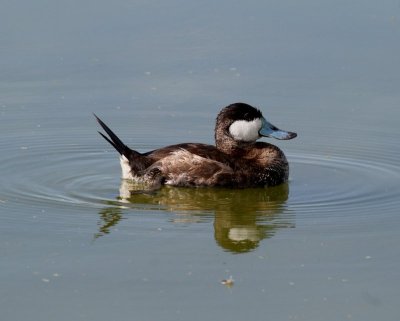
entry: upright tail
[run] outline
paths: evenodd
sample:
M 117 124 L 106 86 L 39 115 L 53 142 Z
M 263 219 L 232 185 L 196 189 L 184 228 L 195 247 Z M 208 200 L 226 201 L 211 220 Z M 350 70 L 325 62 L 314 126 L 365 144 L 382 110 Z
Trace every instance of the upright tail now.
M 104 134 L 99 131 L 99 134 L 107 141 L 118 151 L 121 156 L 125 156 L 128 160 L 130 155 L 131 155 L 133 151 L 121 141 L 115 133 L 99 118 L 94 114 L 93 114 L 97 121 L 108 135 L 109 137 L 105 136 Z
M 147 159 L 146 156 L 136 151 L 131 149 L 123 143 L 111 129 L 100 119 L 94 114 L 97 121 L 108 135 L 109 137 L 100 132 L 98 133 L 108 142 L 119 152 L 120 156 L 120 162 L 122 170 L 122 179 L 133 179 L 134 176 L 142 175 L 142 171 L 146 169 L 151 164 L 151 160 Z

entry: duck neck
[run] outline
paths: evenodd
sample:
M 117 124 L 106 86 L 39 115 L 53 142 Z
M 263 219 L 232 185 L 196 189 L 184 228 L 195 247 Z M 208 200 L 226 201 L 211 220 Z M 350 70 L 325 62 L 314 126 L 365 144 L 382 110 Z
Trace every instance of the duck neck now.
M 236 156 L 240 156 L 244 154 L 253 143 L 236 141 L 231 137 L 227 135 L 222 131 L 216 130 L 215 138 L 215 142 L 217 149 L 226 154 L 229 155 Z

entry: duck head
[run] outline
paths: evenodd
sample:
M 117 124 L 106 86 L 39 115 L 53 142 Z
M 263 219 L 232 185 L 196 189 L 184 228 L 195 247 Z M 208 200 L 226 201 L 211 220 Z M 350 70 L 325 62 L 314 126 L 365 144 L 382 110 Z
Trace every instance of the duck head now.
M 215 131 L 215 139 L 217 148 L 225 152 L 228 152 L 235 148 L 253 144 L 257 140 L 262 137 L 271 137 L 282 140 L 287 140 L 297 137 L 296 133 L 282 130 L 268 122 L 263 116 L 260 110 L 244 103 L 235 103 L 223 108 L 217 117 Z

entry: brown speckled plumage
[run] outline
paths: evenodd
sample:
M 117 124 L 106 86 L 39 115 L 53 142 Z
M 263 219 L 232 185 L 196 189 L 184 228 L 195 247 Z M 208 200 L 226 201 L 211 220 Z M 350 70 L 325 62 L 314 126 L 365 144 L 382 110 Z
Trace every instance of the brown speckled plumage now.
M 289 167 L 286 157 L 279 148 L 269 143 L 234 139 L 230 131 L 231 125 L 236 121 L 250 122 L 256 119 L 264 119 L 258 109 L 242 103 L 226 106 L 218 115 L 215 130 L 215 146 L 198 143 L 189 143 L 172 145 L 142 154 L 130 149 L 96 116 L 99 123 L 110 137 L 101 134 L 120 154 L 122 158 L 121 166 L 124 159 L 130 173 L 125 178 L 131 178 L 144 181 L 154 185 L 167 184 L 177 186 L 223 186 L 236 187 L 273 186 L 283 183 L 288 180 Z M 279 131 L 288 135 L 282 139 L 290 139 L 295 137 L 296 133 L 284 132 L 268 123 L 270 129 Z M 261 137 L 261 128 L 260 133 L 256 135 Z

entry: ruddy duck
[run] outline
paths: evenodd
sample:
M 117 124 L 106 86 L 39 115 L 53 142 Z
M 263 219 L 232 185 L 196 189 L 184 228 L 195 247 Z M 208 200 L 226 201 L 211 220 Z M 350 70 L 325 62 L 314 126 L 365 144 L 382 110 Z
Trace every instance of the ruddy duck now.
M 262 115 L 261 111 L 247 104 L 241 103 L 236 103 L 223 108 L 216 119 L 215 134 L 215 146 L 198 143 L 187 143 L 172 145 L 144 153 L 140 153 L 128 147 L 95 115 L 98 122 L 105 131 L 109 137 L 99 132 L 119 153 L 123 179 L 130 179 L 141 182 L 148 183 L 152 186 L 158 186 L 165 184 L 176 186 L 222 186 L 239 188 L 261 186 L 272 186 L 284 183 L 288 178 L 289 168 L 287 160 L 283 152 L 277 147 L 268 143 L 256 141 L 263 136 L 284 140 L 295 138 L 298 134 L 281 130 L 269 123 Z

